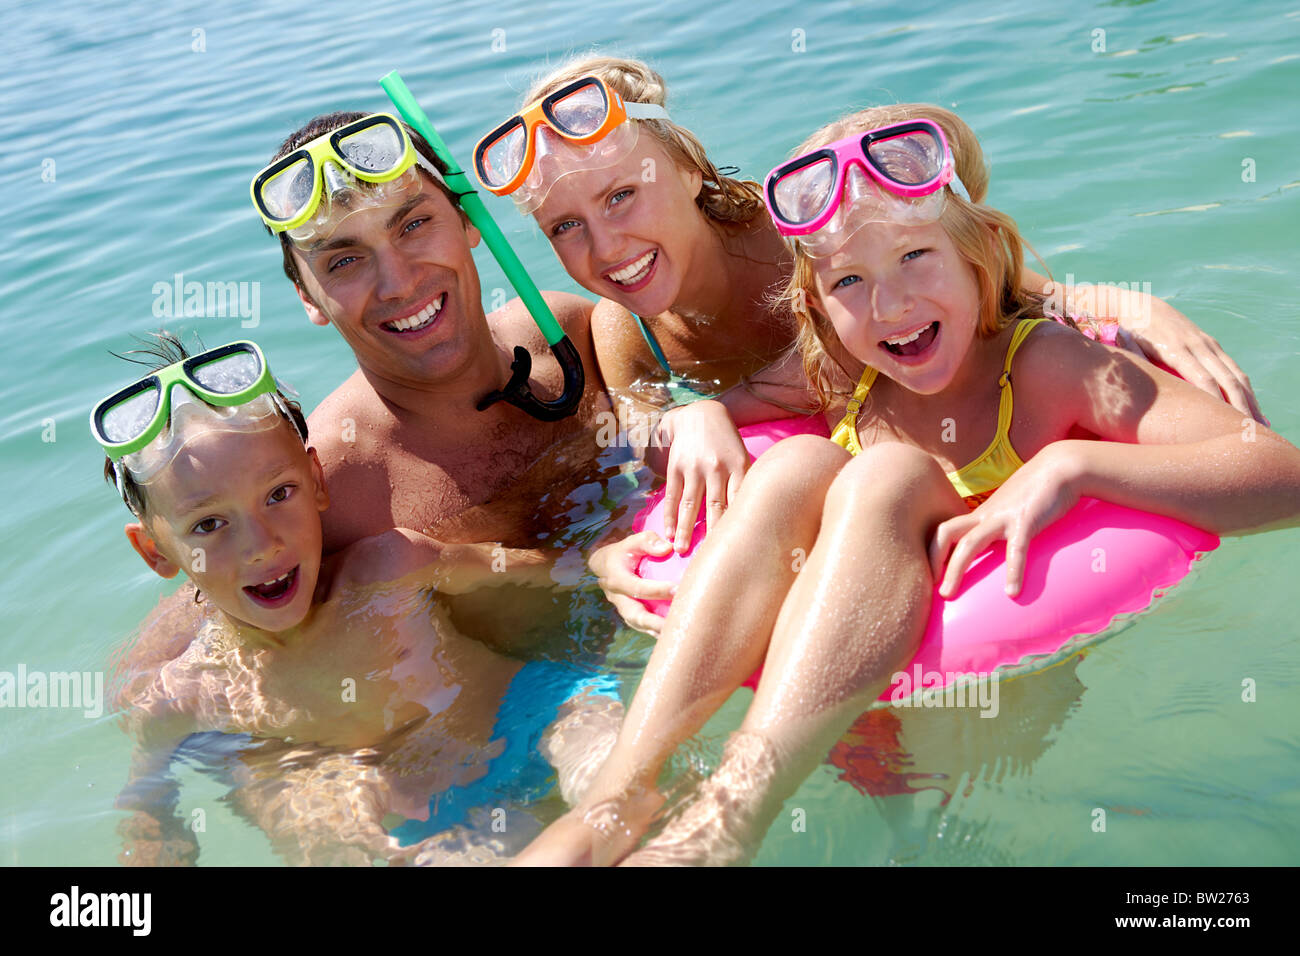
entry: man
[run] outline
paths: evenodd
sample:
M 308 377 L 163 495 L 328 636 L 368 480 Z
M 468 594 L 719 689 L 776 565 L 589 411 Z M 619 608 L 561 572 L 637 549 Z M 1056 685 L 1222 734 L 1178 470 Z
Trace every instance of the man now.
M 389 184 L 362 182 L 325 156 L 319 200 L 300 227 L 279 231 L 285 270 L 314 325 L 333 325 L 352 349 L 360 367 L 309 416 L 309 434 L 320 458 L 334 505 L 323 515 L 326 553 L 394 527 L 407 527 L 449 542 L 499 541 L 506 547 L 565 546 L 560 534 L 572 523 L 571 491 L 617 476 L 621 462 L 604 455 L 596 441 L 598 415 L 611 409 L 594 357 L 589 324 L 592 303 L 576 295 L 546 292 L 545 299 L 582 359 L 587 388 L 574 415 L 546 423 L 503 401 L 477 411 L 480 398 L 507 382 L 513 347 L 524 346 L 533 358 L 529 388 L 550 400 L 562 391 L 563 372 L 519 299 L 486 316 L 471 250 L 481 239 L 441 178 L 441 165 L 419 134 L 406 130 L 419 162 Z M 454 619 L 466 631 L 507 653 L 535 640 L 524 633 L 532 623 L 554 626 L 565 617 L 549 594 L 532 601 L 473 596 L 457 605 Z M 194 594 L 188 585 L 158 607 L 125 664 L 131 673 L 150 669 L 181 652 L 193 634 Z M 309 145 L 319 151 L 329 134 L 364 119 L 358 112 L 320 115 L 285 140 L 275 161 Z

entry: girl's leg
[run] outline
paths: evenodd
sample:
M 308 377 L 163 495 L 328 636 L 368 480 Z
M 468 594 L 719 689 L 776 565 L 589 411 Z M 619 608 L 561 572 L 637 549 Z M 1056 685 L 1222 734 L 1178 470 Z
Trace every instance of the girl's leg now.
M 729 862 L 744 858 L 759 841 L 777 812 L 858 715 L 875 700 L 914 653 L 927 624 L 934 588 L 928 562 L 928 541 L 939 522 L 967 510 L 935 460 L 911 446 L 887 444 L 870 447 L 839 472 L 826 497 L 820 536 L 780 610 L 755 699 L 739 732 L 729 742 L 719 769 L 702 787 L 694 803 L 630 862 Z
M 762 662 L 783 600 L 795 578 L 800 556 L 812 549 L 820 526 L 823 500 L 837 472 L 851 460 L 844 450 L 824 439 L 799 435 L 774 446 L 751 468 L 733 505 L 706 537 L 684 576 L 616 744 L 581 803 L 534 842 L 517 861 L 532 864 L 614 862 L 636 844 L 663 800 L 653 789 L 663 763 L 681 741 L 693 735 Z

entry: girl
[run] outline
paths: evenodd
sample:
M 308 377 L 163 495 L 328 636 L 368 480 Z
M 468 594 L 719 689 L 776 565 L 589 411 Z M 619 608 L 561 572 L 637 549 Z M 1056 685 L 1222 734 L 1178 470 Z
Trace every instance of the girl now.
M 860 111 L 819 131 L 768 178 L 767 200 L 778 228 L 792 238 L 795 266 L 785 295 L 800 323 L 800 350 L 834 440 L 802 436 L 782 442 L 754 464 L 737 499 L 705 540 L 682 583 L 618 741 L 583 804 L 549 829 L 524 855 L 528 862 L 615 862 L 635 847 L 661 801 L 652 788 L 663 761 L 761 663 L 764 669 L 753 703 L 718 768 L 686 810 L 633 858 L 637 861 L 716 862 L 743 858 L 790 794 L 855 715 L 871 703 L 913 651 L 926 625 L 935 579 L 946 597 L 954 592 L 969 562 L 997 539 L 1007 540 L 1007 591 L 1018 594 L 1028 541 L 1085 495 L 1164 514 L 1225 535 L 1299 523 L 1300 450 L 1187 383 L 1045 320 L 1043 299 L 1020 287 L 1022 240 L 1012 219 L 982 204 L 988 177 L 975 135 L 954 114 L 934 106 L 900 105 Z M 779 415 L 758 390 L 730 392 L 722 401 L 739 425 Z M 830 393 L 826 378 L 837 367 L 858 383 L 848 402 Z M 698 413 L 694 405 L 677 413 L 680 435 Z M 970 199 L 947 185 L 955 172 Z
M 769 294 L 789 280 L 792 256 L 763 208 L 760 185 L 722 175 L 693 133 L 668 118 L 664 80 L 643 62 L 592 55 L 564 65 L 534 84 L 523 98 L 528 107 L 482 139 L 475 152 L 476 168 L 486 188 L 513 199 L 535 218 L 570 276 L 600 299 L 591 319 L 597 357 L 609 391 L 643 413 L 727 390 L 790 351 L 797 329 L 789 307 Z M 1218 345 L 1166 302 L 1138 293 L 1110 296 L 1120 303 L 1119 323 L 1134 332 L 1123 340 L 1251 416 L 1261 417 L 1246 377 Z M 715 408 L 699 413 L 709 432 L 678 440 L 679 454 L 670 462 L 656 449 L 648 449 L 647 461 L 668 479 L 668 514 L 681 516 L 668 531 L 678 550 L 685 550 L 700 506 L 716 522 L 749 461 L 725 418 Z M 662 553 L 668 545 L 636 535 L 602 555 L 601 579 L 612 601 L 628 623 L 653 634 L 663 622 L 634 598 L 663 599 L 665 586 L 636 578 L 627 571 L 648 550 Z M 1015 283 L 1026 292 L 1048 292 L 1081 311 L 1090 303 L 1070 301 L 1073 291 L 1022 269 Z M 800 378 L 794 363 L 768 372 L 764 379 Z

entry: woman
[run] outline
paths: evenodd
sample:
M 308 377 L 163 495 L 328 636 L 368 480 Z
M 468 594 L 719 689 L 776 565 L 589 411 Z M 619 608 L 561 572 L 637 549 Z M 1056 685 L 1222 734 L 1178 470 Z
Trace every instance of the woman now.
M 763 384 L 791 383 L 793 400 L 804 393 L 802 371 L 792 355 L 797 327 L 789 308 L 772 294 L 787 283 L 792 265 L 790 253 L 764 210 L 759 184 L 727 177 L 710 161 L 697 137 L 667 116 L 665 81 L 645 63 L 630 59 L 590 56 L 568 62 L 534 84 L 524 96 L 525 109 L 482 139 L 474 154 L 479 177 L 493 193 L 512 196 L 523 211 L 532 214 L 571 277 L 599 299 L 591 321 L 596 354 L 609 391 L 643 416 L 744 383 L 764 368 Z M 1120 343 L 1264 422 L 1247 377 L 1215 341 L 1164 301 L 1139 292 L 1114 293 Z M 680 552 L 686 549 L 701 503 L 713 524 L 733 497 L 749 459 L 725 416 L 718 415 L 715 428 L 698 428 L 676 440 L 678 452 L 669 457 L 656 447 L 646 449 L 646 461 L 667 478 L 667 532 Z M 657 634 L 663 621 L 639 602 L 668 597 L 668 584 L 641 581 L 631 571 L 645 553 L 665 553 L 669 546 L 652 534 L 640 534 L 600 550 L 591 561 L 608 596 L 629 626 Z M 1072 290 L 1027 270 L 1020 277 L 1024 290 L 1045 293 L 1081 313 L 1092 303 L 1074 300 Z M 674 442 L 672 415 L 658 422 L 663 445 Z M 713 460 L 713 466 L 675 464 Z M 850 393 L 853 382 L 837 384 Z

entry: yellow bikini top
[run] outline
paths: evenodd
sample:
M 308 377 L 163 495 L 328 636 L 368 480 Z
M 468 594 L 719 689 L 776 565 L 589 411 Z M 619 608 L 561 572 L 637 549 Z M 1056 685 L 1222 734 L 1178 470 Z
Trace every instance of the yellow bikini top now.
M 1012 361 L 1017 350 L 1035 326 L 1050 319 L 1023 320 L 1015 331 L 1007 351 L 999 383 L 1001 390 L 997 430 L 992 442 L 980 456 L 957 471 L 948 473 L 949 480 L 971 508 L 986 499 L 1024 463 L 1014 449 L 1008 436 L 1012 420 L 1013 398 L 1011 379 Z M 846 414 L 833 431 L 830 439 L 856 456 L 862 451 L 857 434 L 857 415 L 877 376 L 876 368 L 867 366 L 847 407 Z

